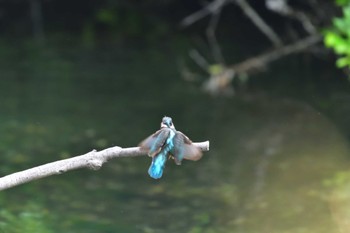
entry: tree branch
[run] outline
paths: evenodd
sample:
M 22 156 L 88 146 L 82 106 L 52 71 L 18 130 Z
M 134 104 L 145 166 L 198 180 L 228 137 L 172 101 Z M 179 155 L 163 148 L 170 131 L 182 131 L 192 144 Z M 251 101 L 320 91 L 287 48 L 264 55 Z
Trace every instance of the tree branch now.
M 277 13 L 283 16 L 289 17 L 294 19 L 300 22 L 306 31 L 311 35 L 316 34 L 317 32 L 316 26 L 312 23 L 310 18 L 304 12 L 296 10 L 289 6 L 286 0 L 266 0 L 265 4 L 268 9 Z M 314 8 L 317 9 L 318 7 Z
M 209 24 L 206 31 L 207 36 L 210 47 L 211 47 L 212 53 L 216 62 L 221 64 L 225 64 L 224 59 L 222 55 L 221 49 L 218 43 L 215 33 L 219 20 L 222 8 L 219 8 L 215 13 L 214 11 L 210 19 Z
M 284 56 L 302 51 L 317 43 L 318 43 L 322 40 L 322 36 L 318 34 L 314 34 L 316 35 L 309 36 L 296 42 L 276 49 L 259 55 L 248 59 L 240 63 L 229 66 L 229 68 L 233 69 L 236 73 L 248 73 L 254 70 L 263 68 L 265 66 L 269 63 L 278 59 Z
M 22 184 L 39 179 L 53 175 L 58 175 L 66 172 L 72 170 L 83 168 L 88 168 L 93 170 L 97 170 L 102 167 L 104 163 L 113 158 L 124 157 L 132 157 L 146 155 L 147 153 L 138 147 L 123 148 L 116 146 L 100 151 L 94 150 L 83 155 L 78 156 L 67 159 L 57 161 L 46 164 L 25 170 L 8 175 L 0 178 L 0 190 L 7 189 Z M 209 151 L 209 141 L 204 141 L 206 142 L 192 143 L 203 151 Z
M 209 66 L 210 66 L 206 59 L 196 50 L 195 49 L 191 49 L 189 52 L 189 55 L 198 66 L 204 70 L 202 71 L 208 72 Z
M 180 24 L 182 27 L 186 27 L 209 15 L 214 13 L 221 9 L 228 1 L 226 0 L 215 0 L 213 1 L 198 11 L 186 17 L 182 20 Z
M 259 29 L 259 30 L 265 34 L 265 35 L 274 45 L 276 47 L 282 46 L 282 41 L 279 37 L 274 31 L 260 16 L 249 4 L 246 0 L 236 0 L 235 3 L 239 6 L 240 6 L 243 11 L 249 18 Z
M 280 47 L 268 52 L 249 58 L 242 62 L 225 67 L 223 71 L 219 74 L 215 75 L 211 75 L 209 79 L 204 83 L 204 90 L 208 92 L 213 95 L 223 94 L 226 95 L 230 95 L 233 93 L 231 89 L 231 83 L 235 75 L 246 74 L 250 74 L 255 71 L 262 70 L 270 63 L 280 58 L 291 54 L 300 52 L 318 43 L 322 40 L 322 36 L 318 34 L 314 34 L 316 35 L 309 36 L 294 43 Z

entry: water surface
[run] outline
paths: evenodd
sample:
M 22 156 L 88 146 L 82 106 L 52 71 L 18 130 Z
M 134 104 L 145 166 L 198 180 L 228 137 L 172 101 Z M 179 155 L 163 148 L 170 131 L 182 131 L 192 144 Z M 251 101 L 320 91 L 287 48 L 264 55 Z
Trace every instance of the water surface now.
M 336 233 L 346 226 L 348 213 L 343 206 L 349 204 L 346 197 L 349 177 L 346 172 L 349 162 L 349 150 L 348 141 L 332 120 L 305 101 L 289 98 L 277 98 L 265 92 L 255 92 L 239 95 L 234 98 L 211 98 L 201 91 L 198 83 L 189 83 L 181 79 L 175 62 L 176 52 L 170 45 L 166 52 L 155 49 L 106 49 L 52 48 L 38 49 L 24 46 L 23 48 L 9 47 L 0 58 L 0 80 L 1 134 L 0 147 L 1 155 L 0 174 L 4 175 L 45 163 L 113 146 L 132 147 L 159 128 L 159 122 L 164 115 L 171 115 L 177 128 L 186 134 L 194 141 L 210 140 L 211 148 L 199 162 L 184 162 L 182 166 L 176 166 L 172 161 L 168 162 L 162 180 L 152 180 L 146 172 L 151 161 L 149 157 L 123 158 L 112 160 L 99 171 L 79 170 L 33 182 L 2 192 L 0 198 L 2 208 L 1 227 L 11 226 L 14 233 L 23 230 L 35 232 L 146 232 L 189 232 L 292 233 Z

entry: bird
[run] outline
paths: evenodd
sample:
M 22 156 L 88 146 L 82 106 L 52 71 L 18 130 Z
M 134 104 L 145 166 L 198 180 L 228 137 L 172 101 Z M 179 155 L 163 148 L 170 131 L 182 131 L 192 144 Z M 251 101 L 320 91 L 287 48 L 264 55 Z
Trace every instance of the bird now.
M 194 145 L 190 139 L 186 135 L 181 132 L 176 130 L 171 117 L 164 116 L 160 124 L 160 129 L 150 136 L 148 137 L 139 144 L 139 147 L 143 150 L 147 151 L 149 157 L 152 157 L 152 162 L 148 170 L 148 174 L 155 179 L 159 179 L 162 177 L 166 162 L 170 158 L 174 159 L 175 164 L 180 165 L 183 159 L 191 160 L 196 161 L 202 157 L 202 153 L 200 149 Z

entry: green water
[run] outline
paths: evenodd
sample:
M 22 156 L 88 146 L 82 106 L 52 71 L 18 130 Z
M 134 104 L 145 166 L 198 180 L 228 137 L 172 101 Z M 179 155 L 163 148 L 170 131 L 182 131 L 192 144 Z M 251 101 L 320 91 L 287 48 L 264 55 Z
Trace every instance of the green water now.
M 350 203 L 347 199 L 349 179 L 346 170 L 349 166 L 349 143 L 340 128 L 326 115 L 300 99 L 271 97 L 268 92 L 254 92 L 230 98 L 211 98 L 201 91 L 198 83 L 188 83 L 180 78 L 176 61 L 179 52 L 172 46 L 150 50 L 146 49 L 107 48 L 89 49 L 65 46 L 59 49 L 48 45 L 43 50 L 26 45 L 4 46 L 0 64 L 0 149 L 1 155 L 0 174 L 4 175 L 45 163 L 113 146 L 132 147 L 159 128 L 159 122 L 164 115 L 171 115 L 178 130 L 182 131 L 194 141 L 210 140 L 211 148 L 199 162 L 184 162 L 182 166 L 176 166 L 171 160 L 167 165 L 162 180 L 153 180 L 146 173 L 151 160 L 147 157 L 113 159 L 98 171 L 79 170 L 25 184 L 0 193 L 0 232 L 95 232 L 152 233 L 165 232 L 212 233 L 217 232 L 262 233 L 336 233 L 347 228 L 349 214 L 346 210 Z

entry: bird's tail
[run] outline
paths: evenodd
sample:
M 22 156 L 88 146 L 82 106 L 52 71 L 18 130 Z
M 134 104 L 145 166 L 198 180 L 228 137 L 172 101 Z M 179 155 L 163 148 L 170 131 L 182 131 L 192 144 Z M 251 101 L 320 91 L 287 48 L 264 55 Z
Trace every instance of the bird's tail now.
M 166 152 L 165 154 L 164 152 L 157 155 L 152 158 L 152 161 L 151 165 L 148 170 L 148 173 L 152 178 L 157 179 L 161 178 L 162 176 L 166 161 L 167 161 Z

